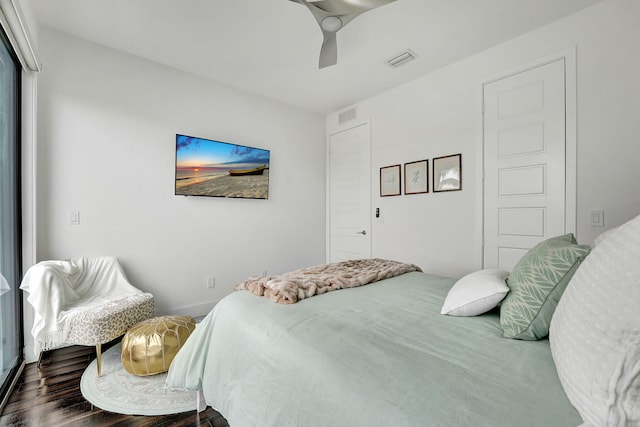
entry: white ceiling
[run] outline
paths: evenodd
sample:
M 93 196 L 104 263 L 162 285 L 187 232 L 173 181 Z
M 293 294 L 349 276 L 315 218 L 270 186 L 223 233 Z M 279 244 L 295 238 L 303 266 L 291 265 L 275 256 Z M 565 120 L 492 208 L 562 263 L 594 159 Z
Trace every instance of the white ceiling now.
M 323 35 L 306 6 L 286 0 L 30 0 L 37 20 L 43 26 L 126 52 L 313 112 L 330 113 L 571 14 L 602 0 L 399 0 L 361 15 L 338 33 L 338 64 L 319 71 L 318 57 Z M 386 65 L 385 61 L 409 48 L 418 55 L 418 59 L 394 69 Z

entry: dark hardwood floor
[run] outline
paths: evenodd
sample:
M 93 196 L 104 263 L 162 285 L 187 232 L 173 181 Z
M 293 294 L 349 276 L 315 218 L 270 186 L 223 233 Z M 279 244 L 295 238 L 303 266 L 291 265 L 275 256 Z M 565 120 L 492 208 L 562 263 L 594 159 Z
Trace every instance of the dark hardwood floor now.
M 52 351 L 43 361 L 39 370 L 36 363 L 27 364 L 8 402 L 0 416 L 0 426 L 133 426 L 138 427 L 151 426 L 155 427 L 166 426 L 195 426 L 228 427 L 226 420 L 217 412 L 210 408 L 199 414 L 195 411 L 180 414 L 161 416 L 130 416 L 112 413 L 99 409 L 84 399 L 80 391 L 80 379 L 85 369 L 95 357 L 95 350 L 90 347 L 74 346 Z

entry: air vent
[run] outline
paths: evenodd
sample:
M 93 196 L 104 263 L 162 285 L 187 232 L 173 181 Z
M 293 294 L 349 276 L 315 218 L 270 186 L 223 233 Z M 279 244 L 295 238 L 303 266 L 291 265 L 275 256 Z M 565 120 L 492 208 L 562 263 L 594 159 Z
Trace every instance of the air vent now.
M 415 59 L 418 56 L 410 50 L 406 50 L 406 51 L 389 59 L 386 61 L 388 65 L 394 68 L 407 63 Z
M 340 113 L 339 112 L 338 120 L 338 124 L 342 124 L 348 121 L 353 120 L 356 118 L 356 108 L 354 107 L 352 108 L 344 111 Z

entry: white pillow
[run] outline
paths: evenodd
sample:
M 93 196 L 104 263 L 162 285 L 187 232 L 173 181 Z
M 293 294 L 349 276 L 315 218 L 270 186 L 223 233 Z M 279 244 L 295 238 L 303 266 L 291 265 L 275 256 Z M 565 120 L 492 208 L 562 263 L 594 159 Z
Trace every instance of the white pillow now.
M 552 354 L 560 380 L 569 399 L 586 423 L 597 426 L 636 426 L 640 424 L 640 215 L 625 224 L 604 234 L 574 275 L 559 302 L 551 322 L 549 338 Z
M 505 271 L 487 269 L 475 272 L 467 275 L 457 281 L 449 291 L 441 310 L 441 314 L 456 316 L 475 316 L 486 312 L 497 306 L 508 293 L 509 289 L 505 282 L 509 274 Z

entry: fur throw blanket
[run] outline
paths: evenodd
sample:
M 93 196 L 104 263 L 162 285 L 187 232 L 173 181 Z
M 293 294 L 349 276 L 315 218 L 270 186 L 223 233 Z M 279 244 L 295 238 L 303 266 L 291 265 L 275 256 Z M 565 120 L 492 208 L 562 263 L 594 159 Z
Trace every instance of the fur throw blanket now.
M 380 259 L 360 259 L 322 265 L 300 269 L 277 276 L 251 277 L 245 281 L 235 286 L 233 290 L 247 290 L 258 296 L 264 296 L 276 302 L 284 304 L 291 304 L 303 299 L 339 289 L 357 287 L 410 272 L 422 270 L 415 265 Z

